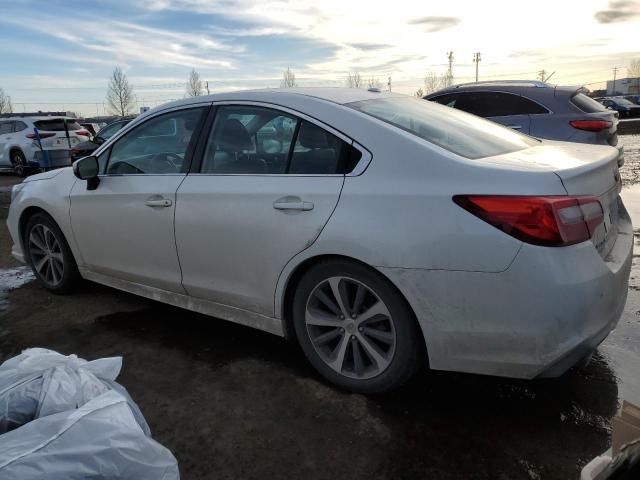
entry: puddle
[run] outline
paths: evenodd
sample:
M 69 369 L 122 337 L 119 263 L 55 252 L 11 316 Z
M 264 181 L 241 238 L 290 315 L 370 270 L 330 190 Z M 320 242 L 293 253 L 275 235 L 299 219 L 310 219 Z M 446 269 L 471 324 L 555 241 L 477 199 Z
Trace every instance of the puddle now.
M 7 292 L 20 287 L 25 284 L 35 279 L 30 267 L 24 266 L 18 267 L 9 269 L 0 269 L 0 311 L 3 311 L 8 306 L 7 296 Z
M 638 372 L 640 372 L 640 183 L 635 183 L 640 181 L 640 136 L 633 136 L 637 141 L 636 157 L 626 162 L 621 172 L 626 180 L 621 195 L 634 225 L 634 255 L 629 283 L 629 289 L 626 307 L 617 327 L 598 349 L 613 370 L 618 382 L 619 398 L 640 404 L 640 382 L 638 382 Z M 630 177 L 635 180 L 629 182 Z

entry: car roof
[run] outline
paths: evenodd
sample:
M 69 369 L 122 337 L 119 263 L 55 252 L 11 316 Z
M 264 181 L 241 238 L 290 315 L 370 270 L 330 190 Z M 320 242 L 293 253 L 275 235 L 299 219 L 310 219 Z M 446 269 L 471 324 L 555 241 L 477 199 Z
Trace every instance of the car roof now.
M 163 105 L 163 108 L 167 108 L 204 102 L 225 101 L 250 101 L 281 102 L 286 103 L 288 99 L 303 96 L 327 101 L 338 104 L 345 104 L 358 101 L 380 98 L 398 97 L 405 95 L 387 92 L 373 91 L 364 89 L 337 87 L 306 87 L 296 88 L 275 88 L 244 90 L 214 94 L 205 96 L 192 97 L 176 101 Z
M 77 121 L 77 119 L 72 117 L 64 116 L 17 116 L 11 117 L 0 118 L 0 121 L 23 121 L 27 120 L 35 122 L 35 121 L 50 120 L 57 120 L 64 119 L 73 121 Z

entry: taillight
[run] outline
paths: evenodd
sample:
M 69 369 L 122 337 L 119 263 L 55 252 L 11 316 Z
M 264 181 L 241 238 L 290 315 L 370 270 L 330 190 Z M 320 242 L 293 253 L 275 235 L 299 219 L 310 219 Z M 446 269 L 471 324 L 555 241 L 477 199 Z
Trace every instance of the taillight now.
M 72 133 L 75 133 L 76 135 L 85 136 L 90 136 L 90 133 L 87 131 L 79 130 Z
M 457 195 L 452 198 L 456 204 L 493 226 L 518 239 L 531 244 L 543 246 L 566 246 L 589 240 L 596 229 L 603 221 L 603 210 L 601 204 L 595 197 L 587 196 L 505 196 L 483 195 Z
M 40 139 L 48 138 L 52 137 L 56 135 L 56 133 L 52 132 L 47 133 L 43 132 L 39 132 L 38 136 L 39 134 Z M 26 135 L 27 138 L 35 140 L 37 137 L 35 133 L 31 133 Z
M 599 120 L 574 120 L 569 122 L 572 127 L 581 130 L 593 132 L 598 132 L 609 129 L 613 124 L 611 121 Z

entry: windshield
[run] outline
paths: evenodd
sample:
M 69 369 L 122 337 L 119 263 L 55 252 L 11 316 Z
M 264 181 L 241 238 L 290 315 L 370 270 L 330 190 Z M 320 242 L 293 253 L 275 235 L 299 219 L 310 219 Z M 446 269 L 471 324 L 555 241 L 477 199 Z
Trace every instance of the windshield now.
M 633 106 L 634 104 L 628 100 L 627 100 L 623 98 L 618 98 L 614 99 L 615 104 L 627 106 L 629 105 Z
M 527 148 L 539 144 L 536 140 L 494 123 L 461 111 L 424 100 L 407 97 L 396 97 L 361 101 L 346 104 L 350 107 L 411 133 L 429 142 L 461 156 L 472 159 L 503 154 Z

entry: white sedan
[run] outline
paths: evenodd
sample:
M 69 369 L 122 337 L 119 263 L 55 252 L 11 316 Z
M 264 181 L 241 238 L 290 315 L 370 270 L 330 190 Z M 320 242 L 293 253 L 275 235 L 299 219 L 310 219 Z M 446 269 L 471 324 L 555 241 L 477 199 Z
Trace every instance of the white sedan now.
M 621 200 L 615 147 L 541 141 L 446 106 L 394 94 L 354 89 L 282 89 L 230 93 L 192 98 L 161 106 L 137 118 L 96 151 L 68 168 L 35 175 L 14 188 L 8 223 L 14 241 L 13 256 L 31 265 L 38 279 L 51 291 L 67 293 L 82 278 L 296 340 L 319 373 L 342 388 L 360 392 L 382 392 L 398 387 L 421 367 L 523 378 L 558 375 L 589 356 L 617 324 L 625 303 L 632 256 L 632 225 Z

